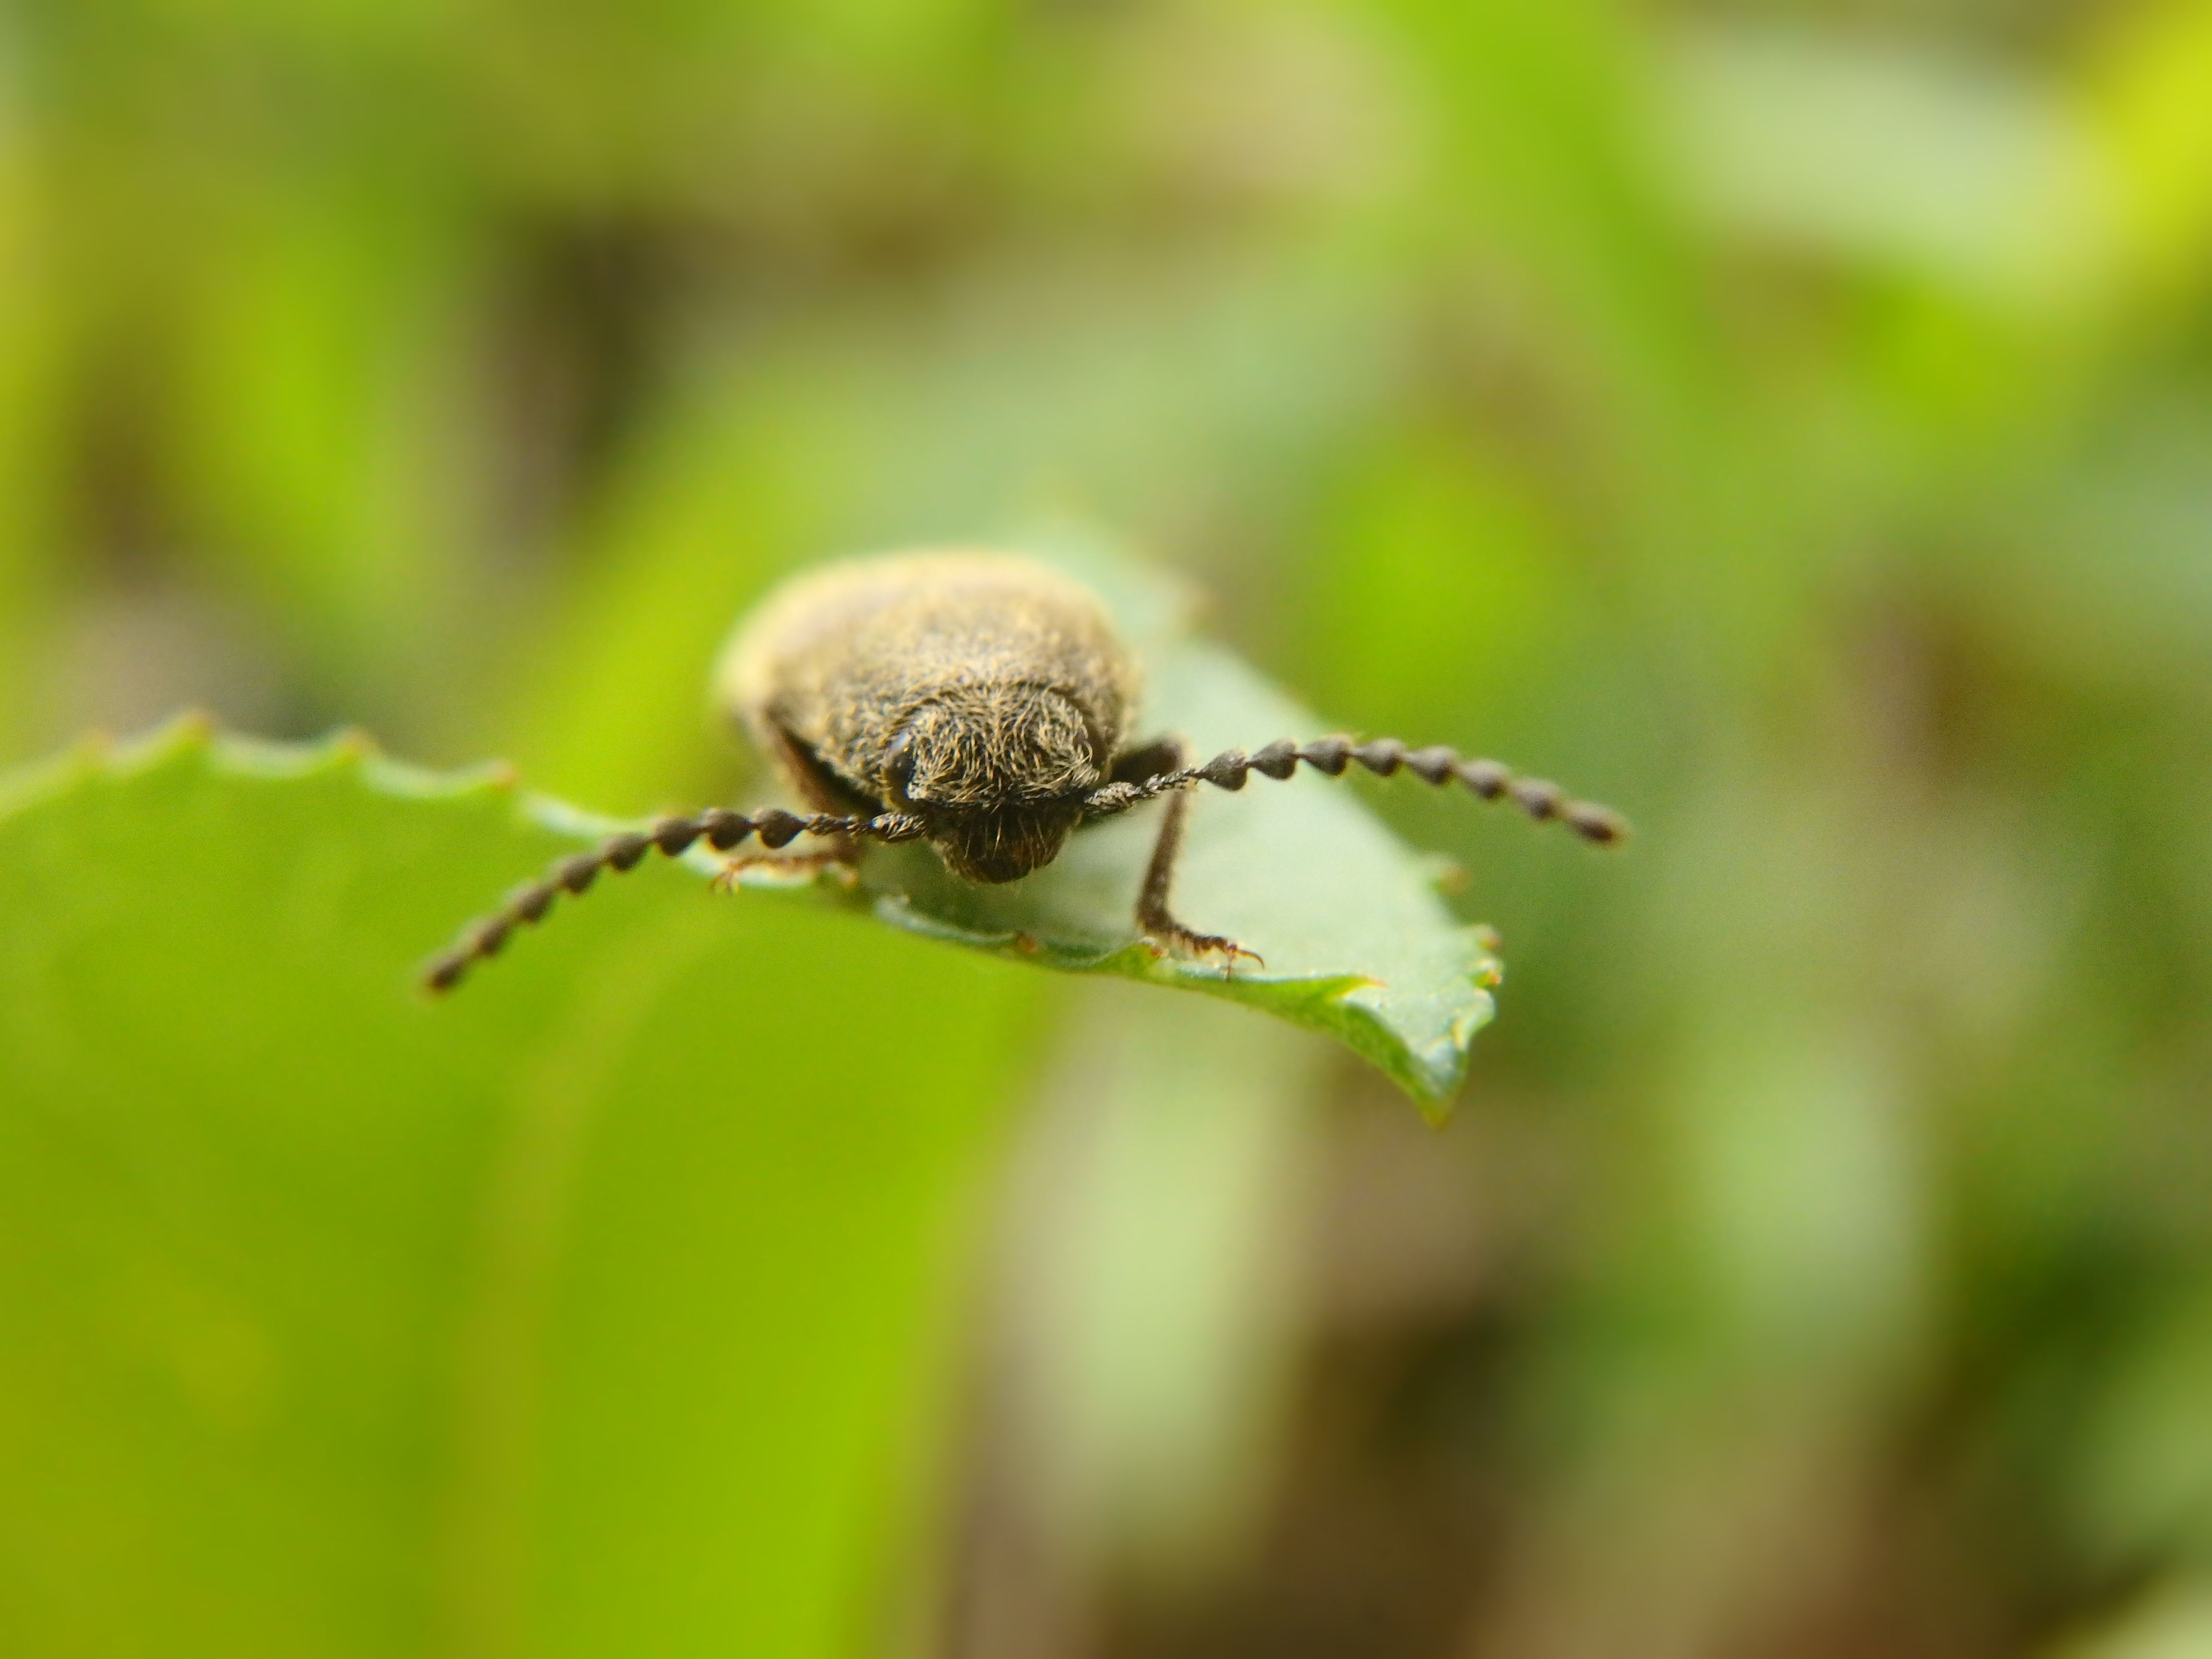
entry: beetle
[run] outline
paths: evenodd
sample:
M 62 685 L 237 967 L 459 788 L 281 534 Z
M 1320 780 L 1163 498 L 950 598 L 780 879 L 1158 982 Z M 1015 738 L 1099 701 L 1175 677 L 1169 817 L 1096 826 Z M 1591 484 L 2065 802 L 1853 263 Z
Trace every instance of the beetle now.
M 581 895 L 604 870 L 629 871 L 655 849 L 673 858 L 701 842 L 725 854 L 755 838 L 769 853 L 732 858 L 722 878 L 751 864 L 855 870 L 863 843 L 927 840 L 954 877 L 981 884 L 1014 881 L 1053 861 L 1075 831 L 1164 797 L 1166 805 L 1133 911 L 1137 930 L 1163 952 L 1222 957 L 1224 973 L 1257 955 L 1231 939 L 1195 930 L 1176 918 L 1168 902 L 1192 791 L 1200 784 L 1239 791 L 1253 773 L 1284 781 L 1301 764 L 1334 777 L 1355 763 L 1382 777 L 1404 770 L 1434 786 L 1457 783 L 1485 800 L 1510 800 L 1534 820 L 1560 822 L 1589 843 L 1612 847 L 1627 836 L 1626 823 L 1608 807 L 1569 799 L 1557 786 L 1440 746 L 1409 750 L 1396 739 L 1277 740 L 1252 753 L 1232 749 L 1196 766 L 1174 736 L 1128 742 L 1139 685 L 1138 668 L 1100 599 L 1073 579 L 1030 558 L 996 551 L 929 550 L 849 560 L 801 574 L 769 595 L 734 634 L 714 672 L 715 704 L 777 764 L 811 811 L 706 810 L 609 837 L 596 848 L 559 861 L 468 929 L 423 971 L 426 988 L 442 994 L 501 947 L 517 926 L 539 922 L 561 893 Z M 816 850 L 776 856 L 802 834 L 817 838 Z

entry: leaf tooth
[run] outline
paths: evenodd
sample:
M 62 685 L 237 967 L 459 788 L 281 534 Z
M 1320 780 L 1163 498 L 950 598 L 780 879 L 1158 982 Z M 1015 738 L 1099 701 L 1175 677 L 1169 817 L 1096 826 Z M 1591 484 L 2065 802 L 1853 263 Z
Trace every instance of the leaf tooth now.
M 366 729 L 357 725 L 349 725 L 334 732 L 327 741 L 326 752 L 331 763 L 337 769 L 355 768 L 381 755 L 380 746 Z

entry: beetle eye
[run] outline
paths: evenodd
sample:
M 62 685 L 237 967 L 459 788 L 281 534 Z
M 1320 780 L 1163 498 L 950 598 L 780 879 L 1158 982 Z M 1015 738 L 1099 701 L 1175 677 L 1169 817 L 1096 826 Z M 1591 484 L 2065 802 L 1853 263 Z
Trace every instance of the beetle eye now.
M 884 781 L 895 805 L 908 805 L 907 789 L 912 780 L 915 763 L 913 750 L 913 735 L 910 730 L 902 730 L 894 739 L 885 752 L 884 763 Z

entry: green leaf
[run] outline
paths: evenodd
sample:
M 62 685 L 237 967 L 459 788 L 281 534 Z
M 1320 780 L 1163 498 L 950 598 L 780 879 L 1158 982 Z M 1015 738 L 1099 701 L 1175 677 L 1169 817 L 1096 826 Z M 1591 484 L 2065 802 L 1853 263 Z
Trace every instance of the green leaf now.
M 85 750 L 0 789 L 0 1652 L 162 1656 L 698 1653 L 828 1656 L 866 1649 L 902 1534 L 912 1532 L 959 1323 L 975 1206 L 1004 1105 L 1021 1085 L 1044 980 L 884 929 L 773 904 L 710 902 L 688 873 L 657 861 L 441 1004 L 413 988 L 424 949 L 514 875 L 566 848 L 489 775 L 435 779 L 378 760 L 356 741 L 301 749 L 242 744 L 185 725 L 117 755 Z
M 1164 957 L 1139 937 L 1133 912 L 1162 808 L 1146 808 L 1080 832 L 1054 864 L 1018 882 L 987 889 L 957 882 L 926 846 L 875 847 L 866 853 L 857 890 L 831 873 L 799 881 L 757 866 L 740 878 L 749 889 L 798 892 L 829 904 L 860 904 L 890 924 L 1021 961 L 1072 971 L 1115 975 L 1228 999 L 1336 1036 L 1385 1072 L 1434 1115 L 1442 1115 L 1464 1078 L 1471 1038 L 1492 1016 L 1500 967 L 1487 929 L 1459 923 L 1435 892 L 1440 861 L 1411 852 L 1361 804 L 1352 783 L 1301 771 L 1280 783 L 1257 775 L 1237 794 L 1204 788 L 1194 797 L 1172 897 L 1177 914 L 1194 928 L 1234 938 L 1264 957 L 1264 966 Z M 1180 734 L 1200 759 L 1233 746 L 1253 750 L 1281 738 L 1317 738 L 1330 728 L 1228 652 L 1191 634 L 1188 597 L 1164 579 L 1073 538 L 1042 538 L 1034 550 L 1079 576 L 1106 599 L 1145 664 L 1146 689 L 1138 735 Z M 541 798 L 534 807 L 545 824 L 587 838 L 624 826 Z M 704 874 L 721 867 L 714 854 L 698 849 L 685 860 Z
M 458 922 L 610 822 L 515 787 L 497 769 L 440 777 L 385 761 L 357 738 L 296 747 L 219 737 L 188 720 L 121 751 L 89 747 L 0 784 L 0 1650 L 171 1654 L 661 1651 L 841 1652 L 915 1507 L 977 1174 L 1047 981 L 989 958 L 1112 974 L 1229 998 L 1337 1035 L 1429 1102 L 1448 1097 L 1490 1002 L 1494 962 L 1344 782 L 1304 777 L 1197 800 L 1176 897 L 1185 916 L 1265 952 L 1265 971 L 1163 959 L 1135 939 L 1131 909 L 1153 830 L 1150 811 L 1098 828 L 1037 878 L 994 890 L 955 884 L 925 848 L 878 849 L 855 891 L 827 881 L 720 899 L 702 890 L 711 856 L 653 861 L 511 949 L 453 1000 L 423 999 L 414 975 Z M 1207 751 L 1322 728 L 1225 653 L 1188 638 L 1173 592 L 1110 562 L 1089 569 L 1146 659 L 1151 719 Z M 895 928 L 823 921 L 823 907 L 872 911 Z

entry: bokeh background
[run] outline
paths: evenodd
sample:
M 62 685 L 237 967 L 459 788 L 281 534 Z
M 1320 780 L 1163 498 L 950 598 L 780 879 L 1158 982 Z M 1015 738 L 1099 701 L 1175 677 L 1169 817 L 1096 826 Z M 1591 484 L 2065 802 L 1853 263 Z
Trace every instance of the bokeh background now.
M 823 555 L 1082 519 L 1186 571 L 1213 599 L 1210 626 L 1343 726 L 1496 754 L 1627 809 L 1642 834 L 1619 860 L 1413 790 L 1368 792 L 1407 836 L 1466 866 L 1461 908 L 1503 932 L 1510 978 L 1455 1122 L 1437 1133 L 1358 1064 L 1237 1011 L 1137 990 L 1054 988 L 1042 1037 L 1004 1064 L 1006 1143 L 953 1334 L 962 1382 L 930 1431 L 931 1521 L 879 1558 L 854 1650 L 993 1659 L 2212 1654 L 2212 15 L 2203 0 L 16 0 L 0 14 L 0 761 L 200 703 L 242 729 L 296 737 L 350 721 L 427 763 L 510 757 L 532 782 L 612 813 L 732 795 L 744 775 L 702 707 L 705 665 L 730 618 L 780 573 Z M 708 1613 L 624 1651 L 731 1651 Z M 351 1652 L 422 1650 L 365 1627 Z

